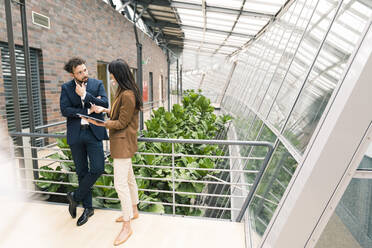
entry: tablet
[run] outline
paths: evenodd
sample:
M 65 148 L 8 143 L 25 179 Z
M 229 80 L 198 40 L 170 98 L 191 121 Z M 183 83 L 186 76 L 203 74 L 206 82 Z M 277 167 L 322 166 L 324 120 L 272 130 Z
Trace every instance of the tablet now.
M 86 115 L 78 113 L 76 114 L 80 117 L 85 117 L 85 118 L 94 120 L 101 123 L 105 122 L 106 121 L 96 118 L 95 118 L 91 116 Z

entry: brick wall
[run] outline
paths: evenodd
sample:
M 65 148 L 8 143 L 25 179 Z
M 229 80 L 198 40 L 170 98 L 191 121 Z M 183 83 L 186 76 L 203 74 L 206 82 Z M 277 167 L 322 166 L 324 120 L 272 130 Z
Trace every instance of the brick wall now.
M 131 67 L 137 68 L 136 55 L 136 47 L 133 24 L 107 4 L 100 0 L 27 0 L 26 4 L 29 42 L 29 47 L 40 49 L 42 54 L 40 63 L 41 73 L 41 90 L 44 119 L 44 123 L 52 123 L 64 120 L 64 117 L 60 114 L 59 103 L 60 88 L 63 83 L 71 79 L 68 73 L 63 70 L 64 63 L 73 56 L 79 56 L 85 59 L 91 77 L 97 77 L 97 62 L 109 62 L 117 58 L 124 58 Z M 140 42 L 143 46 L 143 61 L 148 61 L 143 66 L 143 81 L 149 81 L 149 72 L 153 72 L 154 84 L 154 101 L 158 101 L 159 93 L 159 77 L 163 74 L 164 82 L 166 88 L 167 64 L 166 56 L 151 38 L 138 29 Z M 12 3 L 13 28 L 15 43 L 22 46 L 22 37 L 19 7 Z M 0 1 L 0 41 L 7 42 L 7 36 L 4 1 Z M 51 28 L 47 29 L 36 25 L 32 23 L 32 11 L 36 12 L 49 17 Z M 0 71 L 0 105 L 5 107 L 4 88 L 1 70 Z M 0 109 L 0 121 L 5 116 L 4 108 Z

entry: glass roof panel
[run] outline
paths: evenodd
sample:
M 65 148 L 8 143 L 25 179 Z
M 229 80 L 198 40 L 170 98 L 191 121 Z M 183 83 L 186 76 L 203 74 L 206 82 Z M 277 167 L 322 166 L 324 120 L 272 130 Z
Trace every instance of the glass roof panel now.
M 236 50 L 237 49 L 226 46 L 222 46 L 220 49 L 220 51 L 229 52 L 230 53 Z
M 186 35 L 193 36 L 193 35 L 197 36 L 199 35 L 203 35 L 203 31 L 202 29 L 198 30 L 193 30 L 189 29 L 191 30 L 187 30 Z
M 182 8 L 177 8 L 177 11 L 181 18 L 182 18 L 183 15 L 190 16 L 201 16 L 201 9 L 200 11 L 198 10 L 194 10 Z
M 235 14 L 228 14 L 215 12 L 209 11 L 208 10 L 206 15 L 208 19 L 211 18 L 223 20 L 229 21 L 227 20 L 234 21 L 235 21 L 237 17 L 237 15 Z
M 200 0 L 187 0 L 187 3 L 189 3 L 200 4 Z M 172 2 L 186 2 L 185 0 L 172 0 Z
M 232 9 L 240 9 L 240 8 L 242 4 L 242 0 L 228 0 L 230 1 L 222 0 L 206 0 L 207 7 L 208 6 L 215 6 L 227 8 Z
M 246 41 L 239 41 L 231 40 L 230 38 L 228 39 L 227 40 L 226 44 L 234 46 L 240 47 L 246 43 Z M 249 40 L 248 38 L 247 42 Z
M 225 39 L 227 34 L 219 34 L 212 32 L 209 31 L 205 32 L 205 37 L 209 39 Z
M 205 48 L 216 49 L 220 46 L 218 45 L 208 44 L 202 43 L 204 44 L 200 47 Z M 199 47 L 201 45 L 199 42 Z
M 246 1 L 245 5 L 244 6 L 244 10 L 265 13 L 270 14 L 274 14 L 278 12 L 285 2 L 285 0 L 272 0 L 270 1 Z
M 218 19 L 212 18 L 208 18 L 207 21 L 208 24 L 213 24 L 218 25 L 229 26 L 231 27 L 234 23 L 234 21 L 229 20 L 229 21 Z
M 185 20 L 186 19 L 182 20 L 182 25 L 188 25 L 198 27 L 200 26 L 200 21 L 194 20 L 189 20 L 191 19 Z
M 183 25 L 185 21 L 190 21 L 199 22 L 199 26 L 203 21 L 203 17 L 201 16 L 192 16 L 184 15 L 183 17 L 182 15 L 181 21 Z
M 207 23 L 207 28 L 212 29 L 225 31 L 230 32 L 232 28 L 232 24 L 231 26 L 226 26 L 218 25 Z
M 232 35 L 230 35 L 228 39 L 228 42 L 237 42 L 244 43 L 249 39 L 250 39 L 249 37 L 245 38 L 240 37 Z
M 252 0 L 246 1 L 243 7 L 243 0 L 205 0 L 206 6 L 205 18 L 203 15 L 202 4 L 202 0 L 172 0 L 179 16 L 181 21 L 185 39 L 183 51 L 183 58 L 185 62 L 190 61 L 190 67 L 208 65 L 211 63 L 211 59 L 220 56 L 223 58 L 239 50 L 259 32 L 271 20 L 271 16 L 276 14 L 287 0 Z M 250 48 L 251 53 L 255 51 L 257 54 L 247 55 L 250 56 L 260 54 L 265 45 L 258 45 L 254 48 Z M 243 12 L 239 16 L 240 8 Z M 256 16 L 252 13 L 247 12 L 256 12 Z M 198 63 L 194 64 L 196 58 Z M 199 56 L 199 52 L 204 55 Z
M 253 36 L 261 29 L 255 29 L 239 28 L 234 28 L 234 32 L 239 33 L 245 34 Z
M 271 18 L 257 18 L 249 16 L 240 16 L 239 21 L 239 23 L 243 23 L 246 24 L 262 26 L 266 24 L 270 19 Z
M 203 37 L 203 32 L 202 30 L 198 31 L 190 30 L 187 32 L 185 32 L 185 38 L 194 40 L 195 39 L 203 39 L 204 36 L 206 42 L 207 41 L 214 42 L 223 41 L 226 37 L 226 35 L 217 34 L 208 32 L 207 31 Z M 194 32 L 191 32 L 192 31 Z

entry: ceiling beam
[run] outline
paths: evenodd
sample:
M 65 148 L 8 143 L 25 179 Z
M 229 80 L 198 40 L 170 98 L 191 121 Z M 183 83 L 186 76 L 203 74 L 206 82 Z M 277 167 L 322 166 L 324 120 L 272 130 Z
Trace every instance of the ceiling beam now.
M 186 39 L 185 38 L 184 43 L 199 43 L 200 45 L 201 41 L 199 40 L 200 41 L 196 40 Z M 206 45 L 214 45 L 218 46 L 221 44 L 219 43 L 208 42 L 204 41 L 203 44 Z M 224 45 L 224 47 L 239 48 L 239 46 L 231 45 Z
M 156 19 L 149 8 L 148 9 L 148 4 L 142 4 L 143 9 L 145 9 L 147 14 L 149 15 L 151 20 L 153 23 L 157 23 L 157 20 Z M 157 33 L 156 37 L 159 38 L 159 34 L 163 37 L 164 40 L 164 32 L 161 27 L 158 27 L 159 31 L 159 33 L 158 35 Z M 149 25 L 144 21 L 147 20 L 143 17 L 142 19 L 147 26 L 148 26 L 155 27 L 150 25 Z M 165 42 L 166 43 L 168 43 L 166 39 Z
M 233 33 L 233 31 L 235 27 L 238 22 L 244 7 L 246 0 L 243 0 L 242 4 L 241 5 L 240 11 L 236 18 L 236 19 L 232 27 L 230 32 L 223 42 L 218 48 L 218 49 L 215 50 L 215 53 L 217 53 L 226 43 L 228 39 Z
M 150 26 L 161 28 L 178 28 L 183 27 L 181 28 L 186 29 L 198 31 L 204 31 L 204 29 L 203 27 L 188 25 L 179 25 L 179 24 L 162 21 L 160 21 L 154 22 L 148 19 L 144 19 L 145 23 Z M 205 31 L 206 32 L 214 33 L 219 34 L 226 35 L 231 35 L 244 38 L 251 38 L 254 36 L 250 35 L 241 33 L 226 31 L 214 29 L 206 28 Z
M 154 27 L 163 28 L 180 28 L 180 25 L 176 23 L 173 23 L 165 21 L 154 21 L 147 18 L 143 18 L 145 23 L 147 24 Z
M 241 16 L 247 16 L 263 18 L 274 18 L 275 15 L 266 13 L 250 11 L 240 11 L 240 9 L 231 9 L 222 7 L 212 6 L 206 4 L 206 11 L 207 11 L 226 14 L 237 14 L 241 13 Z M 152 0 L 137 0 L 138 5 L 139 4 L 151 4 L 166 7 L 172 6 L 170 7 L 178 8 L 196 10 L 202 11 L 203 7 L 202 4 L 191 3 L 187 2 L 170 2 L 166 0 L 157 0 L 153 2 L 150 1 Z
M 178 36 L 166 34 L 165 33 L 163 37 L 168 40 L 182 41 L 183 43 L 183 39 L 184 40 L 182 36 Z
M 221 52 L 217 54 L 214 54 L 213 51 L 209 51 L 204 49 L 190 48 L 189 47 L 182 49 L 186 52 L 189 52 L 197 54 L 207 54 L 211 56 L 227 56 L 231 53 L 225 53 Z
M 208 28 L 204 31 L 207 32 L 218 34 L 227 35 L 231 35 L 244 38 L 252 38 L 253 36 L 251 35 L 235 32 L 226 31 L 214 29 Z M 185 29 L 193 30 L 198 31 L 203 31 L 203 28 L 195 26 L 187 25 L 181 25 L 182 28 Z

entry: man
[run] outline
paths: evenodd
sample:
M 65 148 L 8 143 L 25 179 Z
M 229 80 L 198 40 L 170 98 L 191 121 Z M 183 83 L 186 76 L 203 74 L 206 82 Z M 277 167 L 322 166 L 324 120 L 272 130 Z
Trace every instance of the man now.
M 70 146 L 78 177 L 79 186 L 74 192 L 70 192 L 66 195 L 69 202 L 69 211 L 73 219 L 76 218 L 76 208 L 80 201 L 85 209 L 77 222 L 78 227 L 85 224 L 94 213 L 92 206 L 92 187 L 101 174 L 104 172 L 104 156 L 102 139 L 109 139 L 105 128 L 89 124 L 88 122 L 80 118 L 77 114 L 89 115 L 96 118 L 103 120 L 103 114 L 98 114 L 91 111 L 92 104 L 98 105 L 107 108 L 108 104 L 107 96 L 102 81 L 90 78 L 88 78 L 88 71 L 83 59 L 74 57 L 65 64 L 64 69 L 72 75 L 72 80 L 63 84 L 60 99 L 60 108 L 63 116 L 67 117 L 67 142 Z M 90 165 L 88 166 L 88 157 Z

